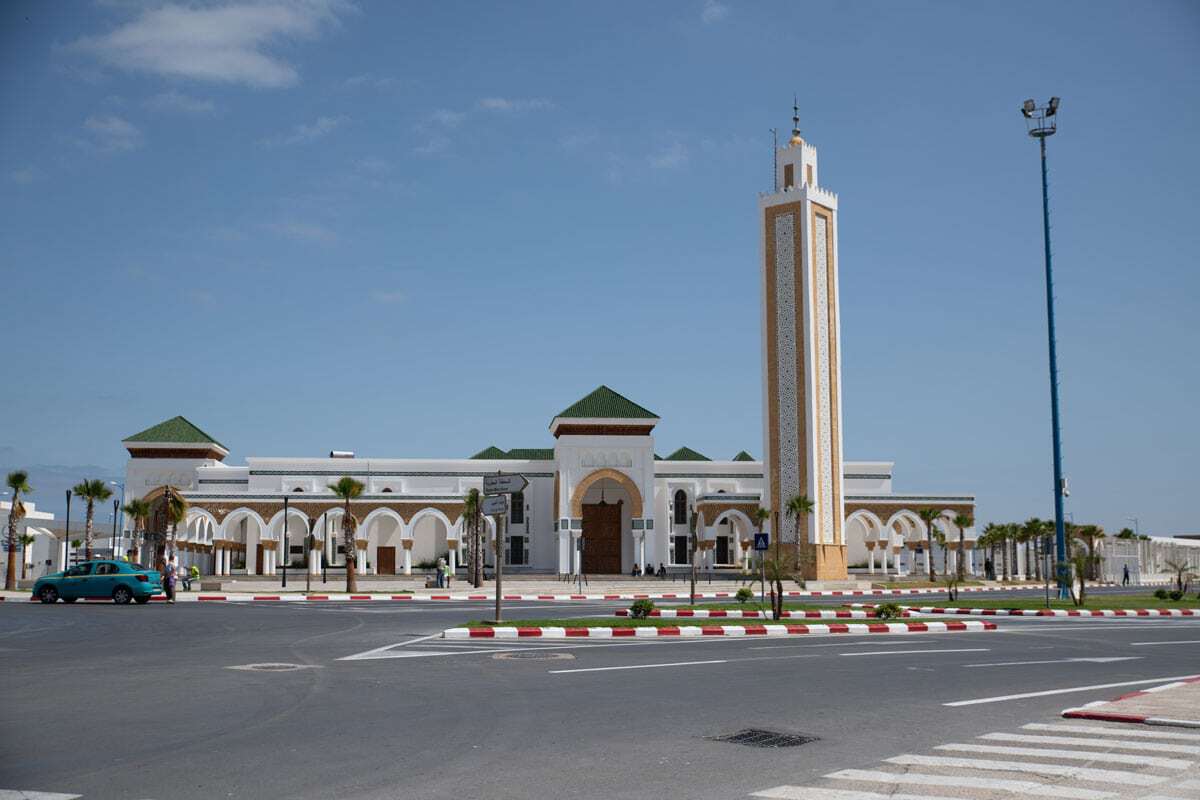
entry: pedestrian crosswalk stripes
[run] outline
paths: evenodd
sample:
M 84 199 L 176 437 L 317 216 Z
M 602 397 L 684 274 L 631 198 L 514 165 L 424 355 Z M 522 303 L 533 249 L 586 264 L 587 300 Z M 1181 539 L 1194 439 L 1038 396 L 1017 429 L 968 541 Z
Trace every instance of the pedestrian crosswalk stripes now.
M 1041 736 L 1000 732 L 984 734 L 981 739 L 996 741 L 1008 741 L 1031 744 L 1073 745 L 1091 747 L 1097 744 L 1095 740 L 1087 737 L 1053 736 Z M 1103 742 L 1104 746 L 1130 750 L 1139 750 L 1148 752 L 1171 753 L 1193 755 L 1200 755 L 1200 746 L 1141 741 L 1132 741 L 1116 739 L 1107 739 Z
M 1036 747 L 1029 747 L 964 743 L 939 744 L 935 749 L 952 751 L 1024 756 L 1087 761 L 1099 760 L 1111 763 L 1159 767 L 1171 769 L 1185 769 L 1193 763 L 1187 760 L 1154 756 L 1135 755 L 1094 750 L 1040 749 Z M 1105 742 L 1095 742 L 1092 746 L 1096 748 L 1104 748 Z
M 785 785 L 755 790 L 750 796 L 778 800 L 946 800 L 969 797 L 973 800 L 1009 800 L 1022 797 L 1059 798 L 1070 800 L 1200 800 L 1200 779 L 1195 778 L 1196 759 L 1187 756 L 1200 755 L 1200 748 L 1186 743 L 1191 738 L 1176 739 L 1177 732 L 1130 730 L 1131 725 L 1095 723 L 1080 724 L 1033 722 L 1021 726 L 1020 732 L 997 731 L 984 733 L 971 741 L 946 742 L 932 747 L 932 753 L 907 753 L 883 758 L 878 764 L 829 772 L 811 785 Z
M 887 763 L 910 766 L 948 767 L 1006 772 L 1020 772 L 1048 776 L 1078 778 L 1085 781 L 1143 786 L 1160 785 L 1169 779 L 1165 777 L 1135 772 L 1065 765 L 941 756 L 904 755 L 885 759 Z
M 1189 733 L 1161 730 L 1136 730 L 1130 725 L 1126 725 L 1119 729 L 1115 728 L 1109 728 L 1099 725 L 1075 725 L 1055 723 L 1031 723 L 1021 726 L 1025 730 L 1056 732 L 1072 732 L 1081 734 L 1135 738 L 1163 739 L 1200 742 L 1200 733 Z

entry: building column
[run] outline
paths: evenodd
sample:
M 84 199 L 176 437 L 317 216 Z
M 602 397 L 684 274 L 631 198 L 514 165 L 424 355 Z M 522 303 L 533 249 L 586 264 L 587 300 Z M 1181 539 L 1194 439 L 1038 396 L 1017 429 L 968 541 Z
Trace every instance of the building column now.
M 868 548 L 868 571 L 870 575 L 875 575 L 875 547 L 870 548 Z
M 403 548 L 403 571 L 405 576 L 411 576 L 412 572 L 412 559 L 411 550 L 407 548 Z
M 455 574 L 457 567 L 457 547 L 452 547 L 448 549 L 448 566 L 449 566 L 451 575 Z
M 881 540 L 880 544 L 883 546 L 879 547 L 881 554 L 881 566 L 882 574 L 886 576 L 888 573 L 888 555 L 890 544 L 887 540 Z
M 64 538 L 59 544 L 58 562 L 60 570 L 66 570 L 68 566 L 67 559 L 68 539 Z
M 644 530 L 642 534 L 639 538 L 639 552 L 638 556 L 640 571 L 644 576 L 646 565 L 646 534 Z

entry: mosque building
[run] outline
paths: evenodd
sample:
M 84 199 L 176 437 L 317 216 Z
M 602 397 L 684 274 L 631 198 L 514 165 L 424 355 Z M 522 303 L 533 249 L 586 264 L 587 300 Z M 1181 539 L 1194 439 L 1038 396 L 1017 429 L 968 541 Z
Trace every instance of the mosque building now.
M 340 532 L 344 506 L 327 488 L 341 476 L 355 477 L 366 489 L 350 508 L 358 523 L 352 547 L 358 571 L 371 575 L 405 574 L 442 556 L 459 564 L 466 549 L 463 522 L 464 496 L 490 472 L 520 473 L 529 484 L 509 505 L 503 554 L 505 570 L 563 574 L 627 574 L 636 569 L 687 568 L 694 554 L 706 569 L 749 569 L 758 508 L 771 512 L 764 527 L 792 547 L 798 540 L 802 575 L 809 581 L 828 584 L 846 580 L 852 567 L 903 573 L 925 568 L 916 551 L 927 539 L 920 511 L 934 508 L 952 560 L 958 556 L 957 515 L 974 516 L 972 494 L 894 493 L 892 461 L 844 461 L 842 450 L 840 321 L 838 287 L 837 196 L 819 182 L 817 148 L 801 139 L 797 115 L 789 142 L 776 150 L 775 190 L 760 197 L 763 417 L 761 460 L 744 450 L 726 459 L 712 459 L 686 446 L 658 456 L 653 432 L 660 415 L 602 385 L 550 418 L 548 440 L 539 447 L 486 448 L 466 459 L 362 458 L 334 451 L 326 458 L 248 457 L 243 467 L 223 463 L 230 450 L 185 418 L 175 417 L 127 438 L 126 493 L 158 501 L 165 485 L 179 488 L 190 505 L 177 536 L 182 560 L 212 574 L 275 575 L 285 563 L 314 571 L 346 564 L 347 549 Z M 963 554 L 970 572 L 983 570 L 973 557 L 974 529 L 965 529 Z M 809 514 L 788 515 L 788 502 L 799 495 L 812 501 Z M 160 502 L 150 529 L 166 529 Z

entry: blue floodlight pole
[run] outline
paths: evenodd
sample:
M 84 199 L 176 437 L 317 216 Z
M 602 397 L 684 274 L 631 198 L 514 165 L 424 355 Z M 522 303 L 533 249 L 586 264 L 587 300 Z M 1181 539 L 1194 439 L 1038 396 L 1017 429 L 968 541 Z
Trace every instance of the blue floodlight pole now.
M 1026 101 L 1022 109 L 1023 115 L 1034 123 L 1028 134 L 1038 139 L 1040 148 L 1045 270 L 1052 425 L 1055 521 L 1055 542 L 1059 599 L 1067 599 L 1070 595 L 1066 563 L 1067 557 L 1063 505 L 1065 486 L 1062 474 L 1060 422 L 1053 286 L 1048 199 L 1048 186 L 1046 152 L 1046 139 L 1056 132 L 1056 120 L 1050 119 L 1056 116 L 1059 100 L 1056 96 L 1045 107 L 1037 108 L 1033 101 Z

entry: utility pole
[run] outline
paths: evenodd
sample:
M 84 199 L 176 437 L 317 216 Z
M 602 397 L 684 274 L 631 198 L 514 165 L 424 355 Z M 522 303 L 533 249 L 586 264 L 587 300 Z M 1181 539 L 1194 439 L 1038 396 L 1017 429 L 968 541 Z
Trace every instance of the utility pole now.
M 502 589 L 503 549 L 505 532 L 506 514 L 500 514 L 496 516 L 497 532 L 495 546 L 495 623 L 499 625 L 502 621 Z
M 689 537 L 691 549 L 690 556 L 691 567 L 690 574 L 690 605 L 695 606 L 695 597 L 697 573 L 697 567 L 696 560 L 698 548 L 696 525 L 696 520 L 694 507 L 689 507 Z

